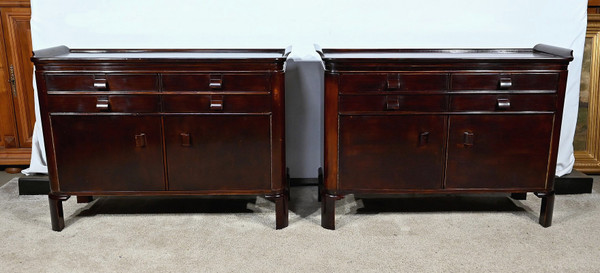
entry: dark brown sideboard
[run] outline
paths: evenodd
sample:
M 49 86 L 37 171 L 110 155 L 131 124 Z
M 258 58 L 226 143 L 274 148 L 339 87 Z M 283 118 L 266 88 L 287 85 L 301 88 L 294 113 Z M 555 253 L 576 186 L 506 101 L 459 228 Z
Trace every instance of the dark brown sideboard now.
M 335 201 L 348 194 L 471 193 L 506 192 L 522 197 L 526 192 L 533 192 L 542 199 L 539 223 L 546 228 L 551 225 L 554 197 L 553 186 L 567 76 L 567 64 L 573 59 L 571 50 L 540 44 L 531 49 L 327 49 L 319 50 L 325 65 L 325 143 L 324 184 L 320 192 L 322 203 L 322 227 L 335 230 Z
M 214 50 L 210 49 L 188 50 L 134 50 L 72 49 L 63 46 L 36 51 L 32 57 L 35 67 L 51 188 L 49 199 L 53 230 L 60 231 L 65 227 L 61 202 L 76 194 L 79 200 L 90 200 L 90 196 L 135 195 L 264 195 L 276 202 L 276 229 L 288 226 L 288 207 L 289 189 L 285 177 L 284 130 L 284 63 L 289 51 L 279 50 Z

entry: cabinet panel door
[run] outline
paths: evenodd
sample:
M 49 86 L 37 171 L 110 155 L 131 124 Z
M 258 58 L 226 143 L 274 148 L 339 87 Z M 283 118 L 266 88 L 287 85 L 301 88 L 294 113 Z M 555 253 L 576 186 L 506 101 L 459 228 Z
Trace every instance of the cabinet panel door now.
M 30 60 L 32 49 L 31 40 L 30 21 L 31 13 L 30 8 L 3 8 L 1 13 L 7 61 L 7 69 L 9 76 L 10 89 L 13 94 L 12 99 L 15 119 L 18 135 L 18 147 L 31 147 L 35 116 L 33 86 L 33 65 Z
M 202 115 L 200 116 L 167 116 L 164 123 L 169 183 L 169 190 L 179 191 L 186 190 L 267 190 L 271 188 L 271 150 L 270 115 Z
M 339 189 L 403 190 L 410 189 L 438 189 L 442 187 L 443 160 L 444 156 L 443 149 L 445 136 L 445 117 L 440 115 L 409 115 L 405 116 L 340 116 L 339 157 Z
M 160 122 L 160 117 L 154 116 L 91 115 L 87 116 L 71 115 L 56 115 L 51 117 L 53 139 L 55 144 L 55 149 L 60 191 L 138 191 L 165 190 L 164 171 L 162 155 L 162 144 Z
M 461 188 L 545 188 L 551 136 L 553 124 L 553 114 L 540 114 L 538 115 L 461 115 L 451 116 L 449 123 L 450 128 L 449 133 L 447 173 L 446 188 Z

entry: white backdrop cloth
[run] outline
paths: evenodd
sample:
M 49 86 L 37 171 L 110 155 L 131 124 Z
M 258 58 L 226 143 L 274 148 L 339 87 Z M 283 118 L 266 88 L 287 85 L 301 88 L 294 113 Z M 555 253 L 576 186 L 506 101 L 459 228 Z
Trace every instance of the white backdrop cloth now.
M 319 60 L 311 47 L 314 42 L 325 48 L 503 48 L 532 48 L 537 42 L 574 49 L 575 60 L 570 64 L 567 90 L 556 174 L 560 176 L 570 172 L 574 163 L 572 142 L 576 123 L 582 58 L 586 24 L 587 0 L 501 0 L 497 1 L 463 0 L 402 1 L 392 0 L 307 0 L 297 1 L 275 0 L 206 0 L 202 1 L 184 0 L 113 0 L 91 1 L 69 0 L 32 0 L 31 32 L 34 50 L 65 44 L 72 48 L 282 48 L 293 44 L 291 58 L 298 61 Z M 322 145 L 319 136 L 322 132 L 319 119 L 297 127 L 287 124 L 287 136 L 299 133 L 309 139 L 287 139 L 286 145 L 297 151 L 314 151 L 298 160 L 289 160 L 293 155 L 288 153 L 288 162 L 301 162 L 307 167 L 295 173 L 295 166 L 289 166 L 294 177 L 316 177 L 316 169 L 320 166 Z M 34 131 L 34 146 L 29 173 L 47 173 L 40 125 Z M 299 113 L 321 113 L 322 97 L 312 94 L 323 90 L 304 90 L 310 99 L 300 106 L 293 105 L 296 101 L 286 101 Z

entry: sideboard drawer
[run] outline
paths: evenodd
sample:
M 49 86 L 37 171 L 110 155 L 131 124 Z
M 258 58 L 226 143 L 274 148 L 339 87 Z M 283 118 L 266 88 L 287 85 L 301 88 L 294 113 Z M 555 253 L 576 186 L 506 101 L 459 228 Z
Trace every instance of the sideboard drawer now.
M 556 111 L 556 106 L 557 96 L 552 94 L 505 94 L 479 95 L 455 95 L 451 96 L 451 110 L 454 111 Z
M 220 112 L 233 113 L 269 113 L 271 110 L 271 101 L 272 99 L 270 95 L 163 95 L 164 111 L 174 113 L 174 112 L 187 113 L 195 112 L 200 113 Z
M 400 91 L 443 91 L 447 90 L 448 84 L 448 77 L 446 73 L 346 73 L 340 75 L 340 93 L 380 92 L 385 91 L 395 92 Z
M 554 91 L 557 90 L 558 80 L 558 74 L 554 73 L 456 73 L 451 76 L 451 90 L 455 91 L 460 90 L 550 90 Z
M 163 91 L 168 91 L 264 91 L 270 91 L 270 79 L 269 74 L 258 74 L 254 73 L 242 74 L 205 73 L 205 74 L 162 74 Z
M 46 85 L 48 91 L 158 91 L 158 78 L 156 74 L 46 74 Z
M 93 113 L 100 112 L 110 112 L 145 113 L 156 112 L 160 111 L 160 97 L 157 95 L 50 95 L 48 98 L 48 112 L 89 112 Z
M 448 99 L 446 95 L 342 95 L 340 98 L 339 108 L 341 112 L 366 111 L 416 111 L 421 112 L 425 111 L 429 112 L 446 111 Z

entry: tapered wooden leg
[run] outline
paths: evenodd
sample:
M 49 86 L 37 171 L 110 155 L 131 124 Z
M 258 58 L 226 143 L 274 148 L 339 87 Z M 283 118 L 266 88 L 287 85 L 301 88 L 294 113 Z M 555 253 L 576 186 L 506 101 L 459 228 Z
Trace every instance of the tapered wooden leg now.
M 322 214 L 321 219 L 321 223 L 322 227 L 328 229 L 335 230 L 335 202 L 338 198 L 337 196 L 325 193 L 323 193 L 321 201 L 321 210 Z
M 511 193 L 511 198 L 515 200 L 526 200 L 527 194 L 528 193 Z
M 274 199 L 276 207 L 276 229 L 282 229 L 288 226 L 289 221 L 288 208 L 288 202 L 289 198 L 288 198 L 287 194 L 279 194 L 274 197 Z
M 550 193 L 545 193 L 535 194 L 542 199 L 542 201 L 539 220 L 540 225 L 544 227 L 550 227 L 552 223 L 553 210 L 554 206 L 555 194 L 554 192 L 548 192 Z
M 62 195 L 48 194 L 49 201 L 50 213 L 51 216 L 52 230 L 56 231 L 60 231 L 65 227 L 64 220 L 64 216 L 62 202 L 68 199 L 70 197 L 66 195 Z
M 77 203 L 89 203 L 93 201 L 93 196 L 77 196 Z

